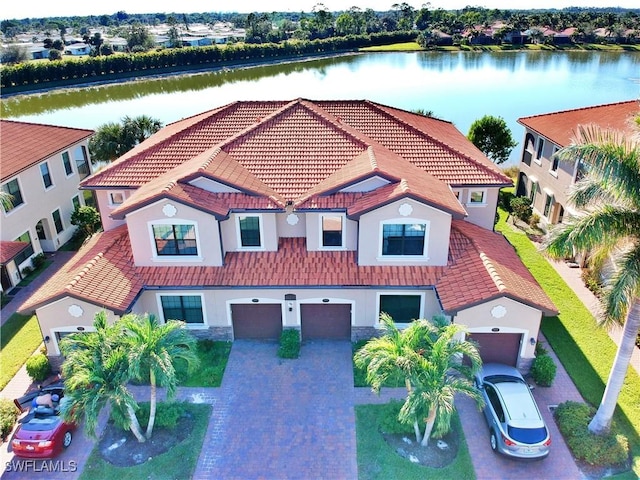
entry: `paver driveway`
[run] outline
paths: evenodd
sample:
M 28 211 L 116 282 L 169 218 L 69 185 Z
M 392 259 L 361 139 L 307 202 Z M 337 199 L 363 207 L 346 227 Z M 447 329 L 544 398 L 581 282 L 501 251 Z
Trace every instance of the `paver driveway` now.
M 236 341 L 233 345 L 221 389 L 213 403 L 213 412 L 194 477 L 200 479 L 222 478 L 227 479 L 323 479 L 357 479 L 355 424 L 353 401 L 354 393 L 351 360 L 351 344 L 347 342 L 320 342 L 304 343 L 299 360 L 282 360 L 277 357 L 277 344 L 245 341 Z

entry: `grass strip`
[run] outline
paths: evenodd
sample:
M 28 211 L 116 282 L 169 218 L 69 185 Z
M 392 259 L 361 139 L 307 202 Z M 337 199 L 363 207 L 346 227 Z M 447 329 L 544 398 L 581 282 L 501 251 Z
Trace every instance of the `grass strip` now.
M 560 312 L 559 316 L 543 318 L 542 331 L 556 354 L 583 397 L 590 404 L 597 407 L 601 400 L 617 349 L 604 328 L 599 327 L 595 318 L 561 277 L 524 233 L 517 231 L 506 223 L 507 213 L 500 210 L 500 220 L 496 227 L 511 243 L 524 263 L 554 303 Z M 623 387 L 619 397 L 615 417 L 623 433 L 628 438 L 632 456 L 635 475 L 629 473 L 629 478 L 640 478 L 640 377 L 634 368 L 628 368 Z
M 0 389 L 4 388 L 20 369 L 26 361 L 42 343 L 42 336 L 37 319 L 36 315 L 28 316 L 22 315 L 15 313 L 9 318 L 5 324 L 0 327 Z

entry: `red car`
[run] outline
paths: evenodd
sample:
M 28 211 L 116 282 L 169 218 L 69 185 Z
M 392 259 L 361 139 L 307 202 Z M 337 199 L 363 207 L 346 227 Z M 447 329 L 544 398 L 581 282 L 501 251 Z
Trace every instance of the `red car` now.
M 13 401 L 22 412 L 29 407 L 28 413 L 19 420 L 19 425 L 11 441 L 11 445 L 14 455 L 25 458 L 51 458 L 56 456 L 71 444 L 76 425 L 64 421 L 60 415 L 59 402 L 63 401 L 64 391 L 62 384 L 56 384 L 28 394 Z M 54 399 L 58 399 L 53 404 L 53 408 L 42 405 L 33 405 L 35 398 L 44 394 L 51 394 Z

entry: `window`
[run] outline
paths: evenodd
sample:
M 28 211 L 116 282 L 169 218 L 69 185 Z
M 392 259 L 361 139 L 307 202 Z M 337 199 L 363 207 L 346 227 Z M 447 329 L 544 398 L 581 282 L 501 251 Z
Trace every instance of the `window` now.
M 15 257 L 14 258 L 15 264 L 18 266 L 25 261 L 34 254 L 34 250 L 31 241 L 30 235 L 28 231 L 23 234 L 20 237 L 16 238 L 16 241 L 29 243 L 29 246 Z
M 196 243 L 195 225 L 152 225 L 152 228 L 155 242 L 157 255 L 161 256 L 170 255 L 198 255 L 197 242 Z
M 544 210 L 543 215 L 548 218 L 553 204 L 553 196 L 548 194 L 546 194 Z
M 425 246 L 426 224 L 383 224 L 382 241 L 382 255 L 389 256 L 399 256 L 404 255 L 421 256 L 425 254 Z
M 540 163 L 540 160 L 542 157 L 544 146 L 544 140 L 542 137 L 538 137 L 538 142 L 535 159 Z
M 555 173 L 556 173 L 559 165 L 559 159 L 557 155 L 555 154 L 560 150 L 556 147 L 554 147 L 554 152 L 552 156 L 552 163 L 550 168 L 550 172 Z
M 116 206 L 117 205 L 121 205 L 124 201 L 124 193 L 122 192 L 113 192 L 109 193 L 109 199 L 110 205 Z
M 562 223 L 563 221 L 564 213 L 564 209 L 562 205 L 560 205 L 559 210 L 557 221 L 557 223 Z
M 80 156 L 77 156 L 78 152 L 74 153 L 76 167 L 81 180 L 90 175 L 90 169 L 88 161 L 88 156 L 86 147 L 83 144 L 80 151 Z
M 62 159 L 65 172 L 67 176 L 70 176 L 73 172 L 72 164 L 71 163 L 70 156 L 68 152 L 63 152 L 62 155 Z
M 72 197 L 72 201 L 73 209 L 74 211 L 80 208 L 81 206 L 80 198 L 77 194 L 76 196 Z
M 241 247 L 261 247 L 260 220 L 260 216 L 239 216 L 238 221 L 240 234 Z
M 11 195 L 11 201 L 12 207 L 6 210 L 7 212 L 23 204 L 24 202 L 18 181 L 18 179 L 16 178 L 7 183 L 2 186 L 3 191 L 10 195 Z
M 532 180 L 529 195 L 529 197 L 531 201 L 532 205 L 534 203 L 537 190 L 538 186 L 537 182 L 533 182 Z
M 504 422 L 505 420 L 504 409 L 503 411 L 502 405 L 498 397 L 498 395 L 493 386 L 487 383 L 484 383 L 484 387 L 490 402 L 500 422 Z
M 47 162 L 40 164 L 40 169 L 43 181 L 45 188 L 46 189 L 50 188 L 53 184 Z
M 421 317 L 421 311 L 422 295 L 411 295 L 400 294 L 396 295 L 379 295 L 379 313 L 385 313 L 389 314 L 395 323 L 409 323 L 412 321 Z
M 343 247 L 343 217 L 339 215 L 321 215 L 322 229 L 322 247 Z
M 469 197 L 469 203 L 471 204 L 475 204 L 479 205 L 485 203 L 485 191 L 483 190 L 480 190 L 476 191 L 471 191 Z
M 166 296 L 162 295 L 160 297 L 163 314 L 165 321 L 172 320 L 178 320 L 183 321 L 188 324 L 204 324 L 204 318 L 202 304 L 202 297 L 199 295 L 189 295 L 183 296 L 171 295 Z
M 64 229 L 60 212 L 59 208 L 52 213 L 52 216 L 56 231 L 59 235 Z

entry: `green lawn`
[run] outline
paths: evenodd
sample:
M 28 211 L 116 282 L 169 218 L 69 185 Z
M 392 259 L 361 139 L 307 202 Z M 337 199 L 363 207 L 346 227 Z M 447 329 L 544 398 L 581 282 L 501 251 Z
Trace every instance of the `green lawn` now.
M 85 467 L 80 477 L 81 480 L 125 480 L 152 479 L 157 480 L 168 479 L 186 479 L 191 478 L 195 469 L 199 455 L 203 446 L 203 441 L 208 425 L 208 421 L 211 411 L 211 406 L 206 404 L 188 404 L 187 408 L 191 414 L 195 416 L 195 426 L 190 435 L 183 441 L 170 450 L 140 465 L 132 467 L 117 467 L 105 461 L 101 456 L 97 444 L 92 451 Z
M 376 52 L 399 51 L 420 51 L 424 49 L 416 42 L 405 42 L 395 44 L 378 46 L 364 47 L 360 48 L 359 51 L 370 52 Z
M 40 275 L 40 273 L 52 264 L 54 260 L 47 259 L 36 269 L 23 278 L 17 286 L 20 287 L 25 287 L 27 286 Z
M 604 329 L 598 326 L 593 316 L 555 270 L 539 252 L 524 233 L 514 230 L 506 221 L 507 213 L 500 211 L 500 220 L 496 228 L 504 234 L 517 251 L 520 257 L 561 312 L 558 316 L 543 319 L 542 331 L 585 400 L 597 407 L 600 403 L 617 348 Z M 628 438 L 632 451 L 635 475 L 627 474 L 628 478 L 640 478 L 640 376 L 633 368 L 629 368 L 625 380 L 616 411 L 616 418 L 624 433 Z
M 360 480 L 379 479 L 400 479 L 404 480 L 419 479 L 440 479 L 445 480 L 456 479 L 475 480 L 475 474 L 462 428 L 458 416 L 454 414 L 451 426 L 459 432 L 459 449 L 457 457 L 452 464 L 442 468 L 431 468 L 414 464 L 398 455 L 395 451 L 384 439 L 380 433 L 380 425 L 386 405 L 359 405 L 355 407 L 356 417 L 356 429 L 358 476 Z
M 36 316 L 25 316 L 14 313 L 0 329 L 0 389 L 4 388 L 26 361 L 40 345 L 42 342 L 42 336 Z

